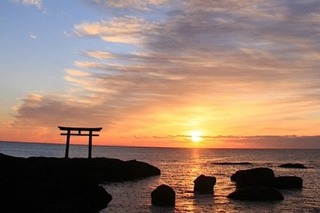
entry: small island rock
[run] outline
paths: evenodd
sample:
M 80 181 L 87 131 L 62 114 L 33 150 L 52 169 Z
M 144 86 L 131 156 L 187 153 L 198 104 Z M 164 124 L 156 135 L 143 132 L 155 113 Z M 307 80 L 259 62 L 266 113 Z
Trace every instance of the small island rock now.
M 307 168 L 307 167 L 300 163 L 285 163 L 287 164 L 283 164 L 278 167 L 285 168 L 292 168 L 303 169 Z
M 252 163 L 248 162 L 214 162 L 211 164 L 218 165 L 252 165 Z

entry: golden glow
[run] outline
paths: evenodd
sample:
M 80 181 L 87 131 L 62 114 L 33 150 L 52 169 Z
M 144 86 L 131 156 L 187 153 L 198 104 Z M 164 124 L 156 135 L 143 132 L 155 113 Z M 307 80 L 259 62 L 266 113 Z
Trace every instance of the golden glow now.
M 202 140 L 202 132 L 197 130 L 193 130 L 195 131 L 191 131 L 190 134 L 190 138 L 192 142 L 197 143 L 201 142 Z

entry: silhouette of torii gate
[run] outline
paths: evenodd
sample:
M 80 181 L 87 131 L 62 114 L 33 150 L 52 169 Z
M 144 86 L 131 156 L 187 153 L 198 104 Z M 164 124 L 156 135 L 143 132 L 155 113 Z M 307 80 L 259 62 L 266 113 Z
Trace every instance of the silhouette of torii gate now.
M 71 135 L 76 136 L 87 136 L 89 137 L 88 146 L 88 158 L 91 158 L 92 156 L 92 137 L 95 136 L 99 136 L 99 134 L 94 134 L 94 132 L 98 132 L 101 131 L 102 127 L 91 128 L 83 127 L 72 127 L 58 126 L 58 128 L 63 132 L 59 134 L 62 135 L 66 135 L 66 145 L 65 158 L 68 158 L 69 153 L 70 137 Z

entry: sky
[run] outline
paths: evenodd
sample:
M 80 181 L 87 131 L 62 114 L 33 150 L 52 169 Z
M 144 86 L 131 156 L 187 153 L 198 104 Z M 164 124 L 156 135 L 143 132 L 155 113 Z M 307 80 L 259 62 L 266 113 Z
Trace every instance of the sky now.
M 238 148 L 320 148 L 320 0 L 241 0 L 67 0 L 6 0 L 1 2 L 0 13 L 0 94 L 1 98 L 0 113 L 0 140 L 33 142 L 64 143 L 65 139 L 60 133 L 58 126 L 93 127 L 103 127 L 99 137 L 94 138 L 94 144 L 126 146 L 184 147 Z M 87 137 L 72 137 L 72 143 L 86 143 Z

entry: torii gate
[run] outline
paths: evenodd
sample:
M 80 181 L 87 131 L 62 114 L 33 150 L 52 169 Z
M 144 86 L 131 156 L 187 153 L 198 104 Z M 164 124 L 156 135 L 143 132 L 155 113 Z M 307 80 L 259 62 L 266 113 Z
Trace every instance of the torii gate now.
M 99 136 L 99 134 L 93 134 L 93 132 L 97 132 L 101 131 L 102 127 L 91 128 L 83 127 L 70 127 L 58 126 L 58 127 L 61 131 L 65 131 L 60 134 L 61 135 L 66 135 L 66 145 L 65 158 L 68 158 L 69 152 L 70 137 L 71 135 L 78 136 L 87 136 L 89 137 L 88 146 L 88 158 L 91 158 L 92 154 L 92 137 L 95 136 Z

